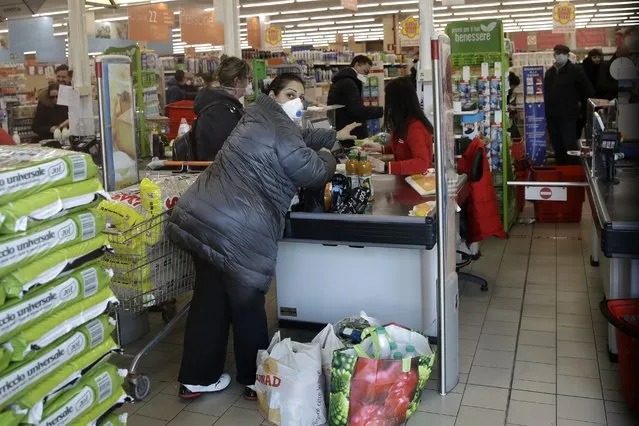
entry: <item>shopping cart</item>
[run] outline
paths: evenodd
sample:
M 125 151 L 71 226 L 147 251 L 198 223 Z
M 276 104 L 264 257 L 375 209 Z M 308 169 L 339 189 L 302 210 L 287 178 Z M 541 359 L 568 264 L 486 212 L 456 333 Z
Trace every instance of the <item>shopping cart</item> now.
M 163 319 L 167 322 L 166 326 L 156 335 L 134 356 L 129 369 L 128 380 L 131 395 L 137 400 L 143 400 L 150 392 L 150 379 L 137 370 L 143 357 L 172 330 L 178 321 L 186 315 L 190 306 L 190 302 L 177 313 L 175 298 L 193 289 L 195 278 L 195 271 L 191 255 L 182 250 L 171 242 L 165 232 L 165 226 L 170 214 L 170 210 L 145 221 L 124 232 L 108 232 L 109 240 L 114 250 L 106 254 L 104 258 L 105 264 L 114 271 L 112 288 L 120 302 L 116 309 L 116 315 L 120 312 L 136 313 L 154 307 L 161 307 Z M 118 321 L 117 337 L 120 342 L 121 332 Z

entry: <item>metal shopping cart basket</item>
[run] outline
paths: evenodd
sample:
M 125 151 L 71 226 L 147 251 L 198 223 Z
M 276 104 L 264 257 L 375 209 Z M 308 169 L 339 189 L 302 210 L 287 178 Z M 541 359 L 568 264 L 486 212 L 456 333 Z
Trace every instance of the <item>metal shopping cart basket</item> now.
M 191 255 L 173 244 L 165 232 L 165 226 L 170 214 L 170 210 L 139 224 L 124 232 L 108 232 L 109 239 L 114 251 L 106 254 L 103 262 L 114 270 L 112 289 L 120 301 L 116 313 L 124 311 L 132 313 L 139 312 L 152 307 L 161 307 L 163 319 L 167 322 L 166 326 L 156 335 L 134 356 L 129 369 L 128 381 L 131 395 L 138 400 L 144 399 L 150 393 L 150 379 L 138 371 L 139 364 L 142 358 L 173 329 L 176 323 L 188 312 L 190 302 L 177 313 L 175 298 L 193 289 L 195 278 L 195 272 Z M 120 341 L 121 333 L 118 320 L 118 341 Z

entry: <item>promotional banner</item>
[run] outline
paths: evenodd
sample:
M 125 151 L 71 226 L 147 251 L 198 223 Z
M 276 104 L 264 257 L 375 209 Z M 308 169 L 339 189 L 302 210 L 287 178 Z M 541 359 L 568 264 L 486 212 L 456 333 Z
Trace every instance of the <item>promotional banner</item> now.
M 259 16 L 247 17 L 247 38 L 249 46 L 255 49 L 261 49 L 262 45 L 262 41 L 261 24 Z
M 552 31 L 540 31 L 533 35 L 529 33 L 529 38 L 533 36 L 535 42 L 534 47 L 529 41 L 529 48 L 534 48 L 537 50 L 551 50 L 555 45 L 560 44 L 567 45 L 567 35 L 564 33 L 555 33 Z
M 180 20 L 181 40 L 189 44 L 201 44 L 224 45 L 224 26 L 222 22 L 217 22 L 214 11 L 206 11 L 202 9 L 194 8 L 182 8 L 180 11 Z
M 583 29 L 576 29 L 576 44 L 577 48 L 585 48 L 583 49 L 601 47 L 607 45 L 606 40 L 606 28 L 595 28 L 589 29 L 585 28 Z
M 170 30 L 174 25 L 174 16 L 172 12 L 165 3 L 157 3 L 153 4 L 128 7 L 128 38 L 132 40 L 141 41 L 166 42 L 170 42 Z
M 402 47 L 418 47 L 420 43 L 420 20 L 411 16 L 401 22 L 401 37 L 400 41 Z
M 270 24 L 265 31 L 264 36 L 264 50 L 269 51 L 275 52 L 279 52 L 283 50 L 282 45 L 282 30 L 279 26 Z
M 358 7 L 358 0 L 341 0 L 341 4 L 344 9 L 346 10 L 357 11 Z
M 568 2 L 561 2 L 554 5 L 553 10 L 553 33 L 573 33 L 575 30 L 575 4 Z
M 525 135 L 526 153 L 533 165 L 543 165 L 545 160 L 546 150 L 546 130 L 544 98 L 543 93 L 544 70 L 543 66 L 527 66 L 523 68 L 524 111 Z
M 452 50 L 457 54 L 485 52 L 501 52 L 503 47 L 502 42 L 503 26 L 501 21 L 492 19 L 488 20 L 467 22 L 454 22 L 447 25 L 445 33 L 449 36 Z

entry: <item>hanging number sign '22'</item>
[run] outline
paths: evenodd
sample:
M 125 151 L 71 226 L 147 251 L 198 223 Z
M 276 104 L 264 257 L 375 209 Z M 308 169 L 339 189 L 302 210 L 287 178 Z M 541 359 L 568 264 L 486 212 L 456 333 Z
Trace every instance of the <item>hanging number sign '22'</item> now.
M 561 2 L 554 5 L 553 10 L 553 33 L 569 33 L 575 31 L 575 5 L 569 2 Z
M 139 41 L 170 42 L 170 28 L 172 28 L 174 23 L 174 17 L 173 13 L 165 3 L 155 3 L 153 4 L 128 7 L 128 14 L 129 24 L 128 28 L 129 34 L 129 39 Z

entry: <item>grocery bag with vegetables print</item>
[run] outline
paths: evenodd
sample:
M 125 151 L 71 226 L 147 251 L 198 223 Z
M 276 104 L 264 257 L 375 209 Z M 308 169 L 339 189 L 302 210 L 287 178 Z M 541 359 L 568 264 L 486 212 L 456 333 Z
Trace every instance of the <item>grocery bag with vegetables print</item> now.
M 336 334 L 332 325 L 328 324 L 312 341 L 311 343 L 315 343 L 320 346 L 321 354 L 322 372 L 324 377 L 325 385 L 324 389 L 325 395 L 330 395 L 330 382 L 331 368 L 333 353 L 336 350 L 344 348 L 344 345 Z M 325 402 L 327 405 L 328 401 L 326 398 Z
M 394 426 L 403 425 L 416 409 L 420 402 L 421 394 L 432 371 L 435 356 L 429 346 L 427 338 L 421 334 L 399 326 L 391 324 L 384 327 L 371 328 L 364 331 L 362 343 L 350 348 L 334 351 L 331 375 L 331 388 L 329 404 L 329 425 L 334 426 Z
M 258 397 L 260 411 L 268 421 L 280 426 L 318 426 L 326 423 L 326 409 L 324 401 L 320 348 L 318 344 L 304 344 L 292 341 L 288 338 L 281 341 L 279 331 L 273 338 L 268 349 L 259 351 L 257 357 L 257 374 L 255 387 Z

